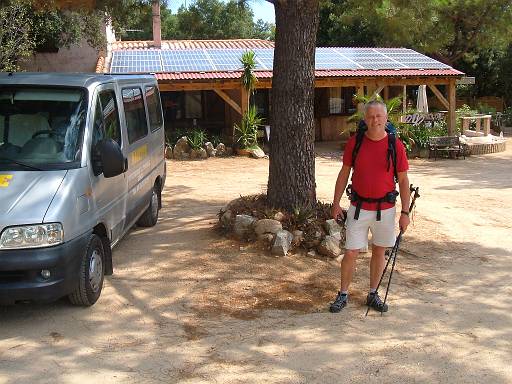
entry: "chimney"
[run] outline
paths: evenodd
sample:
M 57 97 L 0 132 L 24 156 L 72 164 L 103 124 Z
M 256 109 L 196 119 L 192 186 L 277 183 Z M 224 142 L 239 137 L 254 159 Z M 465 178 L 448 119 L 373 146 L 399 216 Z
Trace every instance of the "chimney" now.
M 161 28 L 160 5 L 160 1 L 158 0 L 153 0 L 152 3 L 152 9 L 153 31 L 153 43 L 156 48 L 161 48 Z

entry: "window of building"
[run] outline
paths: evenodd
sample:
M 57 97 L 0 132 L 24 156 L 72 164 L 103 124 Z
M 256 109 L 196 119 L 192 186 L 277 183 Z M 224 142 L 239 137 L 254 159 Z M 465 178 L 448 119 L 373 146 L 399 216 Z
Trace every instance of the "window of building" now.
M 131 144 L 141 139 L 147 135 L 148 131 L 146 116 L 141 88 L 126 88 L 122 90 L 123 102 L 126 120 L 128 135 L 128 142 Z
M 185 106 L 186 118 L 190 119 L 197 118 L 202 118 L 202 91 L 193 91 L 191 92 L 185 92 Z
M 356 91 L 354 87 L 339 87 L 335 88 L 329 88 L 329 114 L 348 115 L 354 114 L 356 110 L 356 106 L 353 99 Z
M 162 119 L 162 115 L 160 99 L 158 88 L 154 86 L 150 86 L 145 88 L 146 99 L 148 110 L 150 127 L 152 132 L 157 130 L 162 127 L 163 120 Z

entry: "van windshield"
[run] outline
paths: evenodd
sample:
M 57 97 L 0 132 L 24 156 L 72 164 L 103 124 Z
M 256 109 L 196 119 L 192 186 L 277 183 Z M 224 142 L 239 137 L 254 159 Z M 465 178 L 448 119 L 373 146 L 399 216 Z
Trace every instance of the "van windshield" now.
M 46 170 L 67 169 L 79 167 L 81 159 L 81 151 L 87 108 L 86 90 L 79 88 L 33 88 L 20 86 L 18 87 L 0 88 L 0 170 L 26 170 L 35 169 Z

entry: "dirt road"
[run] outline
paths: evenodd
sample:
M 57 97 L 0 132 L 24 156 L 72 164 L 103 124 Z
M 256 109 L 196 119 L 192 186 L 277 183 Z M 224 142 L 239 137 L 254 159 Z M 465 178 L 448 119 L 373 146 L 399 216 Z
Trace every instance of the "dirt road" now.
M 64 300 L 48 305 L 24 305 L 0 308 L 0 383 L 146 383 L 370 383 L 512 383 L 512 326 L 510 277 L 512 273 L 512 148 L 503 153 L 469 158 L 465 160 L 411 161 L 410 179 L 421 188 L 414 223 L 404 239 L 389 300 L 390 311 L 382 317 L 375 313 L 364 319 L 364 298 L 368 282 L 368 254 L 360 258 L 349 306 L 337 316 L 327 312 L 327 304 L 335 295 L 339 279 L 337 263 L 296 254 L 281 258 L 272 257 L 257 248 L 221 239 L 212 229 L 218 210 L 234 197 L 265 191 L 269 161 L 236 158 L 189 162 L 169 162 L 163 209 L 157 227 L 133 230 L 114 251 L 115 275 L 108 278 L 102 296 L 96 306 L 86 309 L 72 307 Z M 324 152 L 316 158 L 318 197 L 329 202 L 340 162 Z

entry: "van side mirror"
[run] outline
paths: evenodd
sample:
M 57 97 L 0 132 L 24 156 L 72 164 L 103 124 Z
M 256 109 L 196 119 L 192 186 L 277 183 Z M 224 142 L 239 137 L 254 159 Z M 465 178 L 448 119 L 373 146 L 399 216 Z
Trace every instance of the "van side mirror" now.
M 115 177 L 123 173 L 127 170 L 127 162 L 118 143 L 111 139 L 106 139 L 98 143 L 96 149 L 99 156 L 100 164 L 96 163 L 95 174 L 103 172 L 105 178 Z

